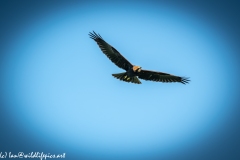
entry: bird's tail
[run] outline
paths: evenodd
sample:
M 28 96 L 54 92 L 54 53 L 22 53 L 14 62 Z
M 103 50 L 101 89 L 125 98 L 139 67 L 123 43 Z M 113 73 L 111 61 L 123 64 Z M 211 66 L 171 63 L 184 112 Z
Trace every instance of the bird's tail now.
M 141 84 L 140 80 L 135 76 L 131 77 L 127 75 L 127 72 L 123 72 L 125 73 L 112 74 L 113 77 L 114 75 L 114 77 L 123 81 L 128 82 L 139 84 Z

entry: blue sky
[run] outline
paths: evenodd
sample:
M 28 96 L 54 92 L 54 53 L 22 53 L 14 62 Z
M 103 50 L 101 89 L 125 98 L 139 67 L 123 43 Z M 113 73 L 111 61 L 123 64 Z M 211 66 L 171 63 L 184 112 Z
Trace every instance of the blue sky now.
M 59 147 L 68 155 L 101 158 L 118 157 L 144 157 L 153 156 L 166 157 L 173 154 L 183 154 L 191 149 L 198 149 L 207 141 L 214 138 L 218 133 L 225 129 L 226 125 L 231 119 L 237 94 L 235 90 L 239 77 L 232 78 L 230 84 L 227 78 L 236 76 L 238 63 L 234 55 L 236 51 L 229 38 L 227 29 L 219 28 L 217 24 L 191 10 L 164 3 L 122 3 L 88 3 L 58 7 L 37 15 L 35 19 L 26 23 L 14 37 L 6 51 L 2 70 L 4 77 L 2 81 L 5 103 L 11 106 L 6 109 L 22 133 L 31 136 L 45 144 L 50 142 L 57 152 Z M 184 85 L 177 83 L 158 83 L 141 80 L 142 84 L 138 85 L 122 82 L 112 77 L 111 73 L 119 73 L 124 72 L 112 63 L 100 50 L 95 42 L 89 38 L 88 33 L 93 30 L 101 35 L 105 41 L 112 45 L 132 63 L 146 69 L 165 72 L 180 76 L 190 77 L 190 84 Z

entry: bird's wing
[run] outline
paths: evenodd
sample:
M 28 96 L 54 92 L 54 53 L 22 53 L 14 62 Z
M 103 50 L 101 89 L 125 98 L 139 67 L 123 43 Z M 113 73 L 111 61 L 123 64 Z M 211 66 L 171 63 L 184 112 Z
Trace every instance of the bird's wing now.
M 164 82 L 179 82 L 185 84 L 189 82 L 190 80 L 188 78 L 182 77 L 177 76 L 166 73 L 153 71 L 145 70 L 140 70 L 142 71 L 138 73 L 138 77 L 141 79 L 153 81 Z
M 91 38 L 96 41 L 98 45 L 104 54 L 115 64 L 119 67 L 125 70 L 128 70 L 130 66 L 131 68 L 133 65 L 125 58 L 113 47 L 103 40 L 103 38 L 98 34 L 96 34 L 93 30 L 93 33 L 90 32 L 89 34 L 90 38 Z

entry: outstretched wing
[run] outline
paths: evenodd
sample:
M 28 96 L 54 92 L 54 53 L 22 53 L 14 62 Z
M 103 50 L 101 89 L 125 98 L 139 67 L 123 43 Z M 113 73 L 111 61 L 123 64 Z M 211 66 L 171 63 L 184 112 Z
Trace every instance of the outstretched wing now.
M 146 70 L 142 70 L 140 71 L 142 72 L 138 73 L 138 77 L 141 79 L 153 81 L 164 82 L 179 82 L 185 84 L 189 82 L 190 80 L 188 78 L 182 77 L 177 76 L 166 73 L 153 71 Z
M 96 34 L 93 30 L 93 33 L 90 32 L 89 34 L 90 38 L 91 38 L 96 41 L 98 45 L 104 54 L 115 64 L 119 67 L 127 71 L 129 68 L 130 67 L 134 66 L 125 58 L 113 47 L 103 40 L 103 38 L 98 34 Z

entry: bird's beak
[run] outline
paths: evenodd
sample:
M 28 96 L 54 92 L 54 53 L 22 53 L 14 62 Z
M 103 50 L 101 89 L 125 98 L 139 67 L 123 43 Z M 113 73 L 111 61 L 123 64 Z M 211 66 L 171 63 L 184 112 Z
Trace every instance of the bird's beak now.
M 138 72 L 141 72 L 141 68 L 142 68 L 141 66 L 138 70 Z

